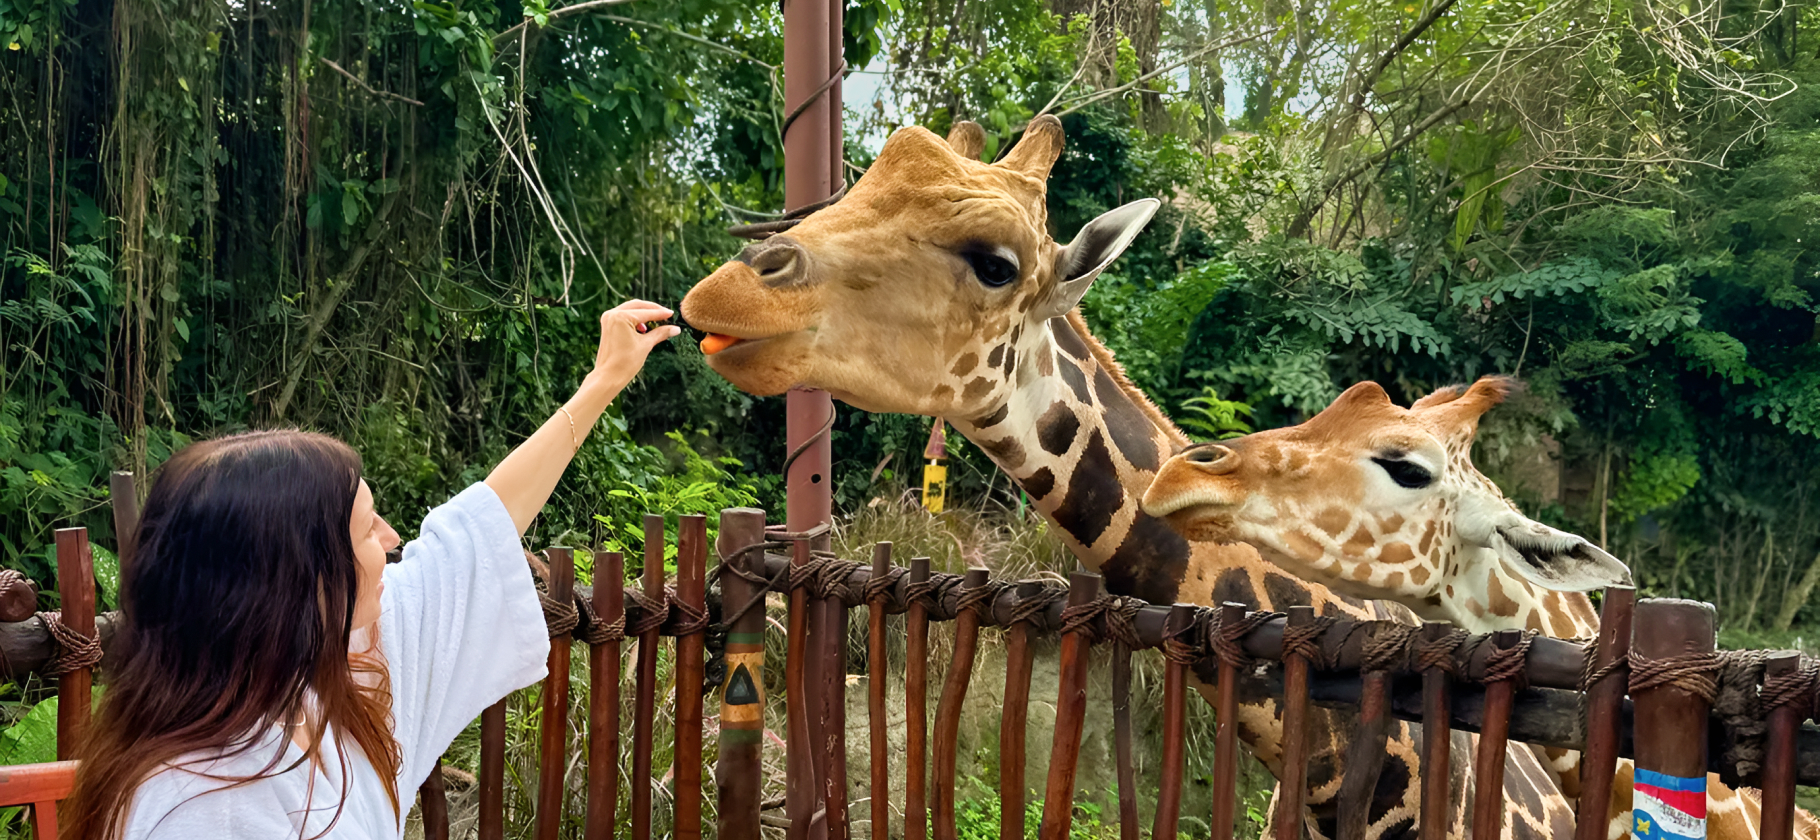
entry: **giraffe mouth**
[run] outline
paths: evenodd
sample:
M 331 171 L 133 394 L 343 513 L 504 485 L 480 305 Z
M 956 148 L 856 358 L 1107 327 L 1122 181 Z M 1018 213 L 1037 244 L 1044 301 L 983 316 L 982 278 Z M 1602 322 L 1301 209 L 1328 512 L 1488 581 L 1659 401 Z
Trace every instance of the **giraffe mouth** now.
M 1228 507 L 1202 504 L 1193 504 L 1169 510 L 1157 517 L 1186 539 L 1199 542 L 1229 543 L 1238 541 L 1234 535 L 1237 519 Z
M 711 356 L 737 345 L 747 340 L 738 337 L 719 333 L 708 333 L 700 342 L 700 347 L 704 355 Z

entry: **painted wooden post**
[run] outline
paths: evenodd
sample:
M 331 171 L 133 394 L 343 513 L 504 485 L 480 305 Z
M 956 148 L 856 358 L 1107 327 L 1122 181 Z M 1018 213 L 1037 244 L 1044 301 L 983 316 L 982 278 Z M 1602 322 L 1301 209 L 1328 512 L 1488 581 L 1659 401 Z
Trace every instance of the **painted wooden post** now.
M 924 455 L 925 465 L 923 469 L 922 506 L 931 513 L 942 513 L 945 507 L 946 473 L 945 420 L 936 417 Z
M 1632 802 L 1632 834 L 1639 838 L 1706 838 L 1707 729 L 1710 698 L 1684 688 L 1676 680 L 1653 676 L 1645 669 L 1667 667 L 1685 674 L 1698 674 L 1703 668 L 1709 680 L 1717 663 L 1710 658 L 1715 649 L 1715 617 L 1712 605 L 1680 599 L 1645 599 L 1636 604 L 1632 648 L 1640 660 L 1630 679 L 1635 737 L 1635 766 Z
M 762 738 L 764 730 L 764 671 L 765 593 L 761 586 L 737 574 L 721 575 L 723 617 L 754 604 L 727 627 L 726 648 L 726 678 L 721 701 L 719 762 L 716 774 L 719 793 L 717 834 L 721 840 L 760 840 L 762 765 Z M 764 540 L 765 512 L 749 508 L 723 509 L 717 551 L 723 562 L 755 575 L 764 575 L 764 554 L 756 549 L 734 557 L 734 553 L 758 544 Z
M 1299 840 L 1305 833 L 1303 814 L 1307 783 L 1308 744 L 1306 723 L 1309 704 L 1309 660 L 1301 651 L 1292 652 L 1286 643 L 1283 655 L 1284 690 L 1283 721 L 1284 743 L 1283 764 L 1285 775 L 1278 794 L 1277 811 L 1273 818 L 1276 840 Z M 1312 627 L 1316 614 L 1311 606 L 1293 606 L 1288 609 L 1284 632 L 1286 641 L 1293 630 Z M 1224 699 L 1227 695 L 1227 669 L 1222 662 L 1220 692 L 1222 702 L 1218 734 L 1222 758 L 1227 731 Z M 1218 790 L 1216 784 L 1216 810 L 1222 801 L 1230 801 L 1231 795 Z M 1222 609 L 1222 626 L 1232 613 L 1229 606 Z M 1241 611 L 1232 621 L 1244 618 Z M 1229 811 L 1225 819 L 1233 819 Z

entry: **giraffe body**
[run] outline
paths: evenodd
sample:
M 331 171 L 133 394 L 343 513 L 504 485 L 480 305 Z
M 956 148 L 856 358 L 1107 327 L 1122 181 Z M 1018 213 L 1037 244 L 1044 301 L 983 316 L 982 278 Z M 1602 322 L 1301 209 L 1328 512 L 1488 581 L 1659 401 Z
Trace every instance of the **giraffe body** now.
M 1400 606 L 1341 595 L 1273 567 L 1249 546 L 1191 543 L 1139 508 L 1143 491 L 1172 452 L 1189 442 L 1126 378 L 1073 310 L 1090 283 L 1128 245 L 1156 209 L 1151 199 L 1118 208 L 1088 224 L 1066 247 L 1046 234 L 1046 177 L 1063 144 L 1059 121 L 1039 117 L 1000 164 L 979 163 L 979 127 L 962 122 L 946 143 L 921 128 L 900 129 L 842 201 L 807 218 L 794 229 L 749 247 L 692 289 L 681 305 L 685 320 L 706 333 L 709 366 L 750 394 L 770 395 L 798 387 L 817 387 L 862 410 L 943 416 L 1021 486 L 1082 562 L 1102 574 L 1110 591 L 1158 603 L 1238 601 L 1258 610 L 1310 605 L 1325 615 L 1413 620 Z M 1370 815 L 1370 838 L 1413 837 L 1419 806 L 1419 741 L 1411 726 L 1396 724 Z M 1507 837 L 1558 837 L 1571 828 L 1571 816 L 1539 761 L 1517 750 L 1506 767 Z M 1333 836 L 1336 800 L 1354 715 L 1316 708 L 1310 719 L 1310 832 Z M 1241 696 L 1237 727 L 1248 748 L 1280 777 L 1283 734 L 1277 703 L 1267 697 Z M 1455 826 L 1462 832 L 1472 788 L 1469 747 L 1455 749 Z M 1214 674 L 1197 674 L 1207 695 Z
M 1269 562 L 1353 596 L 1396 601 L 1428 621 L 1447 621 L 1475 633 L 1521 628 L 1567 639 L 1595 637 L 1600 623 L 1585 591 L 1632 582 L 1624 564 L 1586 540 L 1528 519 L 1471 462 L 1471 447 L 1481 415 L 1504 399 L 1514 383 L 1502 377 L 1486 377 L 1469 388 L 1443 388 L 1405 409 L 1395 405 L 1377 383 L 1357 383 L 1320 414 L 1299 425 L 1181 450 L 1164 466 L 1146 492 L 1143 507 L 1192 540 L 1256 545 Z M 1726 786 L 1714 775 L 1709 777 L 1708 836 L 1719 840 L 1757 837 L 1761 803 Z M 1629 836 L 1632 764 L 1622 760 L 1614 785 L 1608 833 L 1611 838 Z M 1566 751 L 1542 750 L 1564 793 L 1578 795 L 1578 754 Z M 1820 824 L 1801 811 L 1796 828 L 1801 837 L 1820 837 Z

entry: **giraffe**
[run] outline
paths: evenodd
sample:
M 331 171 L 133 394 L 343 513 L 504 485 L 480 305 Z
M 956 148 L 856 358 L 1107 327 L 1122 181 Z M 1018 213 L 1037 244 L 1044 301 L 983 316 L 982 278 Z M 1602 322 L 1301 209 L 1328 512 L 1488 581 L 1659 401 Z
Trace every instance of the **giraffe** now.
M 1299 425 L 1186 448 L 1166 462 L 1144 497 L 1143 508 L 1194 541 L 1251 544 L 1278 567 L 1356 597 L 1386 599 L 1405 605 L 1423 620 L 1447 621 L 1475 633 L 1524 628 L 1559 638 L 1590 638 L 1598 632 L 1598 617 L 1584 591 L 1632 582 L 1624 564 L 1591 542 L 1527 518 L 1471 462 L 1471 449 L 1480 417 L 1516 387 L 1510 378 L 1491 376 L 1464 387 L 1441 388 L 1404 409 L 1373 381 L 1354 384 L 1325 410 Z M 1761 803 L 1724 785 L 1715 774 L 1709 776 L 1708 831 L 1714 840 L 1757 837 Z M 1617 838 L 1629 834 L 1632 764 L 1624 760 L 1615 781 L 1607 836 Z M 1577 796 L 1578 753 L 1544 751 L 1564 791 Z M 1799 812 L 1798 836 L 1820 836 L 1820 823 Z
M 749 394 L 774 395 L 796 387 L 816 387 L 861 410 L 943 417 L 1018 483 L 1077 558 L 1103 576 L 1109 591 L 1157 603 L 1238 601 L 1258 610 L 1310 605 L 1325 614 L 1412 620 L 1403 608 L 1342 596 L 1274 569 L 1249 547 L 1191 544 L 1138 507 L 1156 468 L 1187 440 L 1128 379 L 1111 355 L 1091 336 L 1075 307 L 1094 279 L 1131 243 L 1159 206 L 1152 198 L 1122 206 L 1090 222 L 1064 247 L 1046 233 L 1046 180 L 1064 142 L 1059 120 L 1039 116 L 1000 163 L 979 162 L 984 135 L 977 125 L 959 122 L 946 141 L 918 126 L 892 134 L 873 165 L 840 201 L 807 217 L 787 232 L 754 244 L 694 286 L 681 304 L 684 320 L 707 335 L 702 344 L 711 368 Z M 1370 810 L 1370 838 L 1412 837 L 1419 808 L 1419 748 L 1412 728 L 1398 723 Z M 1554 837 L 1571 824 L 1571 817 L 1545 769 L 1531 756 L 1514 751 L 1505 777 L 1508 820 L 1516 837 Z M 1352 716 L 1317 709 L 1310 738 L 1308 829 L 1331 838 Z M 1283 734 L 1276 703 L 1266 696 L 1242 696 L 1236 727 L 1250 750 L 1281 779 Z M 1466 751 L 1456 749 L 1453 827 L 1463 834 L 1471 784 Z M 1203 694 L 1214 675 L 1201 672 Z

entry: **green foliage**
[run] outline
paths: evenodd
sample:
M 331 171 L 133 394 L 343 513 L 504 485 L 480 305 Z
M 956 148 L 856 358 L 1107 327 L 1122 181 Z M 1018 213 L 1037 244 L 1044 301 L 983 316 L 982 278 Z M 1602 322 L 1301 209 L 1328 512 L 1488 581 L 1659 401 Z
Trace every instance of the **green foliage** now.
M 1252 407 L 1242 402 L 1221 400 L 1215 388 L 1209 386 L 1203 389 L 1202 395 L 1183 401 L 1184 410 L 1175 417 L 1176 422 L 1188 430 L 1214 440 L 1223 440 L 1241 436 L 1253 431 L 1251 425 L 1240 417 L 1251 417 Z

